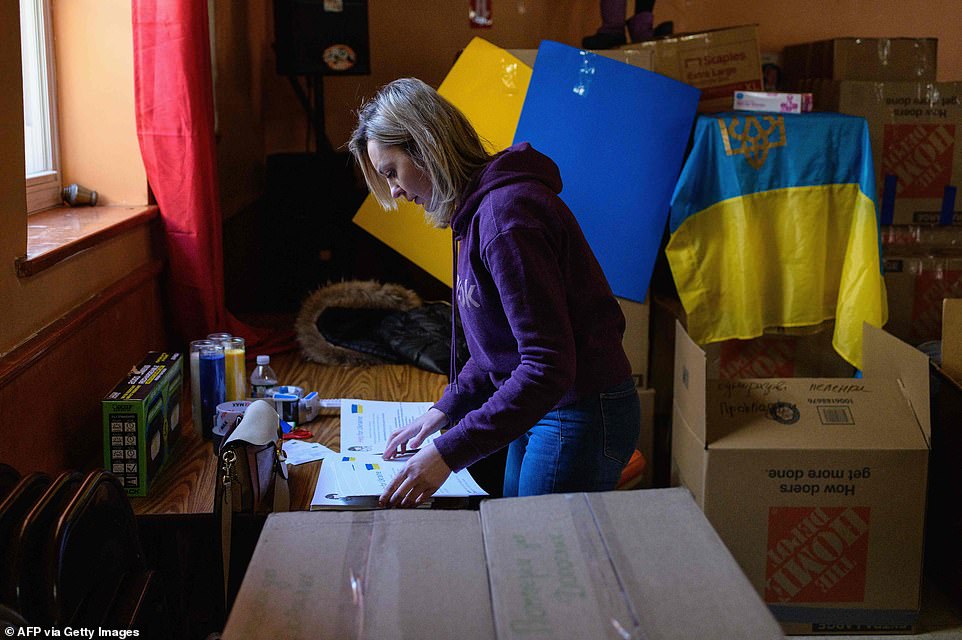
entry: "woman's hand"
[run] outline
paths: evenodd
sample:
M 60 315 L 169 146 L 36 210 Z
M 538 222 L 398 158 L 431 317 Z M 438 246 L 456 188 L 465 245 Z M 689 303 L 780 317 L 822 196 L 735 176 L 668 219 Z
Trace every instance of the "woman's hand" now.
M 390 460 L 405 454 L 409 451 L 418 449 L 427 437 L 438 431 L 448 423 L 447 415 L 433 407 L 401 429 L 394 431 L 391 435 L 383 453 L 383 460 Z
M 415 454 L 393 480 L 380 497 L 379 504 L 383 507 L 415 507 L 430 499 L 452 472 L 434 445 L 430 443 Z

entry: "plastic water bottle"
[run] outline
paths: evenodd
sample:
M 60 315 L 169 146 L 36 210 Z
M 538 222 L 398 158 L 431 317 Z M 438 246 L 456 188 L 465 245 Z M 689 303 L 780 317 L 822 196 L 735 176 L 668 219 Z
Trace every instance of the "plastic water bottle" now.
M 256 360 L 257 365 L 250 377 L 252 398 L 265 398 L 267 390 L 278 385 L 278 380 L 276 374 L 270 365 L 270 356 L 266 355 L 257 355 Z

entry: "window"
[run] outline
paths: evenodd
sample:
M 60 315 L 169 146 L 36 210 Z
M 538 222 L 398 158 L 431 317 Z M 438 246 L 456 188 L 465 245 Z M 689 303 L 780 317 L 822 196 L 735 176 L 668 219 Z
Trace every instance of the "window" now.
M 25 145 L 27 210 L 31 212 L 57 205 L 61 202 L 61 183 L 57 137 L 55 91 L 55 79 L 53 71 L 53 41 L 50 20 L 49 0 L 20 0 L 21 42 L 23 73 L 24 123 Z

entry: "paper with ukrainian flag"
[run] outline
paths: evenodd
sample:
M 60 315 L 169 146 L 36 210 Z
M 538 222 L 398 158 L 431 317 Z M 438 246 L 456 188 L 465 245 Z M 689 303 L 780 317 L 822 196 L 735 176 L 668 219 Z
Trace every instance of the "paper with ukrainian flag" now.
M 687 318 L 689 335 L 700 344 L 733 339 L 751 339 L 773 327 L 810 327 L 835 318 L 833 347 L 846 361 L 861 369 L 863 321 L 880 328 L 887 320 L 886 293 L 881 268 L 873 163 L 867 122 L 862 118 L 830 113 L 784 114 L 735 112 L 697 118 L 692 149 L 672 196 L 669 242 L 665 250 Z
M 337 492 L 340 497 L 380 496 L 406 464 L 406 459 L 401 461 L 386 461 L 374 456 L 360 456 L 355 461 L 343 461 L 333 458 L 325 460 L 324 465 L 330 465 L 336 480 Z M 451 474 L 436 492 L 433 497 L 464 497 L 488 495 L 476 482 L 466 468 Z
M 382 454 L 393 432 L 409 424 L 433 406 L 434 402 L 417 402 L 383 401 L 352 399 L 341 399 L 340 416 L 340 452 L 345 456 L 368 453 Z M 431 442 L 438 434 L 433 434 L 426 439 L 425 443 Z
M 462 52 L 437 91 L 464 113 L 493 154 L 511 145 L 533 70 L 510 53 L 480 38 L 474 38 Z M 354 222 L 448 286 L 452 286 L 451 259 L 451 231 L 434 228 L 425 221 L 423 208 L 411 202 L 397 201 L 397 211 L 387 211 L 369 194 L 353 218 Z

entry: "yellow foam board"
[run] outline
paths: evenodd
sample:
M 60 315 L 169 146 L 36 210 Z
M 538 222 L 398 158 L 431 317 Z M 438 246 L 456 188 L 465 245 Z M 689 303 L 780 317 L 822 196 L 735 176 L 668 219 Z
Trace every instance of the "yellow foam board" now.
M 511 145 L 533 70 L 510 53 L 480 38 L 474 38 L 463 51 L 438 89 L 439 93 L 461 110 L 469 120 L 492 152 L 501 150 Z M 451 287 L 451 231 L 435 229 L 425 221 L 423 207 L 407 201 L 399 201 L 397 211 L 384 211 L 372 195 L 368 195 L 353 219 L 355 223 L 444 283 Z

